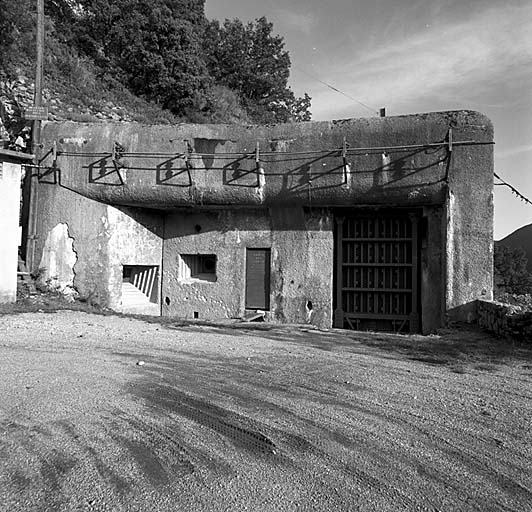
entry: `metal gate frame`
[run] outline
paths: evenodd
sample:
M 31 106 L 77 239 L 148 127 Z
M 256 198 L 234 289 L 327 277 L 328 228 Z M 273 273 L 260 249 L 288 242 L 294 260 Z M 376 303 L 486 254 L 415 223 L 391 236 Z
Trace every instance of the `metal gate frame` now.
M 420 212 L 397 209 L 395 210 L 358 210 L 344 211 L 335 217 L 336 223 L 335 247 L 336 267 L 334 327 L 341 328 L 376 330 L 417 333 L 420 329 L 419 290 L 419 221 L 421 217 Z M 387 328 L 377 328 L 383 324 Z

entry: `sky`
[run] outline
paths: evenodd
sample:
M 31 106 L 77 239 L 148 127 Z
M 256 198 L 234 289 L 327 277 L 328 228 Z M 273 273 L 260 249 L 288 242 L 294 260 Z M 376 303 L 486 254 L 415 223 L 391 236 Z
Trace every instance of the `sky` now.
M 290 84 L 297 97 L 306 92 L 312 97 L 312 120 L 325 120 L 374 116 L 380 107 L 386 107 L 387 116 L 434 111 L 464 109 L 480 111 L 492 120 L 495 130 L 495 172 L 532 201 L 532 0 L 267 0 L 206 0 L 206 14 L 209 19 L 240 19 L 248 22 L 265 15 L 274 26 L 274 32 L 283 37 L 292 62 Z M 532 223 L 532 206 L 517 199 L 506 187 L 495 186 L 495 240 L 501 239 L 521 226 Z M 325 82 L 344 93 L 335 92 L 320 82 Z

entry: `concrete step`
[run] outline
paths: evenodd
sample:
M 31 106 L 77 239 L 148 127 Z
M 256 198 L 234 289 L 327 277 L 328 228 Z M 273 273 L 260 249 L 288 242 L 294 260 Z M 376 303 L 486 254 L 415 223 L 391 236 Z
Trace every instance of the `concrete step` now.
M 159 304 L 150 302 L 149 298 L 138 289 L 131 283 L 124 282 L 123 281 L 122 286 L 121 303 L 118 309 L 118 311 L 125 313 L 150 315 L 153 316 L 160 316 L 160 308 Z
M 125 313 L 142 315 L 155 316 L 160 316 L 160 307 L 158 304 L 149 302 L 150 303 L 138 305 L 127 305 L 121 304 L 117 309 L 118 312 Z

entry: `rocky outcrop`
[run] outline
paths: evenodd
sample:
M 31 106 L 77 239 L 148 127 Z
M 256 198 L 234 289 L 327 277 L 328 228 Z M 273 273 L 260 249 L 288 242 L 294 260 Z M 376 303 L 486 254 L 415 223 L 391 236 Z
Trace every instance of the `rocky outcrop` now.
M 24 119 L 24 110 L 32 105 L 34 101 L 34 82 L 24 76 L 19 76 L 15 79 L 11 79 L 0 73 L 0 147 L 6 147 L 13 143 L 25 126 L 29 126 L 29 122 Z M 99 104 L 85 105 L 77 104 L 66 95 L 61 95 L 45 88 L 43 92 L 43 104 L 47 106 L 49 111 L 48 120 L 53 121 L 68 120 L 86 122 L 103 122 L 108 121 L 117 122 L 133 120 L 132 116 L 123 108 L 108 100 Z
M 33 104 L 33 84 L 27 82 L 23 76 L 15 80 L 9 80 L 5 77 L 0 76 L 0 139 L 6 146 L 6 142 L 13 141 L 23 129 L 26 124 L 23 118 L 23 110 Z

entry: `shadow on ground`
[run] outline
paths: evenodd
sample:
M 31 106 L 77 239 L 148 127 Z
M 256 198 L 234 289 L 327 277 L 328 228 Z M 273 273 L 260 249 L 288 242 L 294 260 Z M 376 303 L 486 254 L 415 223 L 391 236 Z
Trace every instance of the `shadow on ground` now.
M 0 315 L 34 312 L 54 313 L 60 310 L 71 310 L 108 316 L 130 317 L 150 323 L 156 323 L 166 328 L 191 331 L 210 330 L 222 334 L 237 336 L 255 336 L 288 343 L 293 343 L 327 351 L 346 351 L 352 353 L 366 353 L 370 349 L 376 349 L 382 352 L 385 357 L 414 360 L 431 365 L 446 365 L 458 372 L 462 372 L 465 366 L 487 371 L 496 369 L 498 365 L 511 362 L 523 363 L 525 369 L 532 369 L 532 343 L 497 337 L 474 325 L 466 324 L 457 325 L 450 329 L 443 329 L 433 336 L 405 335 L 343 330 L 337 329 L 326 331 L 318 330 L 312 326 L 298 325 L 285 325 L 232 321 L 220 322 L 122 314 L 82 301 L 69 302 L 59 294 L 45 293 L 40 292 L 31 296 L 27 294 L 20 296 L 16 303 L 0 305 Z
M 532 369 L 532 345 L 514 340 L 497 337 L 474 325 L 462 324 L 449 329 L 441 329 L 438 334 L 425 336 L 339 330 L 323 331 L 301 327 L 282 327 L 265 324 L 259 324 L 255 327 L 248 325 L 243 327 L 236 324 L 230 327 L 222 326 L 189 326 L 165 324 L 168 329 L 211 329 L 222 334 L 237 336 L 247 335 L 306 346 L 326 351 L 357 353 L 368 353 L 372 348 L 380 351 L 385 357 L 418 361 L 430 365 L 445 365 L 459 373 L 466 367 L 489 371 L 496 369 L 498 365 L 514 362 L 524 364 L 525 368 Z

